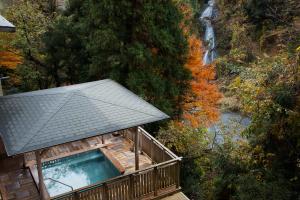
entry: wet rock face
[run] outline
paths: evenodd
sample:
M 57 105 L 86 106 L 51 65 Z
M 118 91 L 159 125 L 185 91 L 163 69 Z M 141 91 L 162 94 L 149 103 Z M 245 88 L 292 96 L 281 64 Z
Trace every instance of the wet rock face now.
M 207 8 L 204 10 L 199 19 L 204 25 L 205 27 L 205 32 L 204 41 L 209 45 L 207 45 L 203 60 L 203 64 L 207 65 L 208 64 L 212 63 L 216 58 L 217 56 L 216 49 L 215 36 L 214 29 L 212 23 L 212 21 L 216 19 L 217 15 L 217 10 L 215 6 L 215 1 L 213 0 L 209 0 Z

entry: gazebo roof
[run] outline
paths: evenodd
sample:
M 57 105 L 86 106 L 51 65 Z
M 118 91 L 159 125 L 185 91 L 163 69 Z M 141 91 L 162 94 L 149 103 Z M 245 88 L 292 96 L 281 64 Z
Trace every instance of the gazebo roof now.
M 0 14 L 0 32 L 14 32 L 15 30 L 15 26 L 8 21 L 2 16 Z
M 0 135 L 5 145 L 6 151 L 9 156 L 45 148 L 98 135 L 112 132 L 168 118 L 168 116 L 156 108 L 114 81 L 108 79 L 104 80 L 43 90 L 36 91 L 0 97 Z

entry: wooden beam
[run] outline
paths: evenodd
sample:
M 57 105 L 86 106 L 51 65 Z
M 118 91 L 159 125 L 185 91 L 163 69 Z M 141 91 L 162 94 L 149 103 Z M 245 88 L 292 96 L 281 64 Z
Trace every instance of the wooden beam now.
M 139 143 L 139 134 L 138 127 L 136 127 L 135 132 L 135 142 L 134 140 L 135 146 L 135 170 L 139 170 L 139 147 L 138 149 Z
M 38 176 L 39 182 L 39 188 L 40 196 L 41 200 L 47 200 L 47 194 L 46 189 L 44 183 L 42 171 L 41 153 L 40 151 L 36 151 L 35 153 L 37 165 Z

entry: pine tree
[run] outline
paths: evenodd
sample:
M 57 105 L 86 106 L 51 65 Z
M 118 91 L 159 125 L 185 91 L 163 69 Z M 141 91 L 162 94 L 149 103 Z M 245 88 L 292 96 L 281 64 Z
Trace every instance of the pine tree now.
M 71 27 L 77 27 L 77 34 L 80 39 L 80 43 L 84 44 L 84 52 L 86 52 L 88 69 L 81 69 L 89 73 L 88 80 L 94 80 L 108 78 L 114 79 L 170 115 L 175 116 L 179 116 L 181 112 L 181 106 L 186 92 L 189 86 L 190 72 L 184 66 L 186 58 L 188 44 L 179 25 L 182 19 L 182 15 L 171 0 L 158 1 L 154 0 L 141 1 L 137 0 L 109 0 L 95 1 L 89 0 L 85 1 L 71 0 L 69 7 L 65 15 Z M 65 51 L 61 49 L 64 54 L 62 57 L 66 57 L 76 51 Z M 55 29 L 60 27 L 56 25 Z

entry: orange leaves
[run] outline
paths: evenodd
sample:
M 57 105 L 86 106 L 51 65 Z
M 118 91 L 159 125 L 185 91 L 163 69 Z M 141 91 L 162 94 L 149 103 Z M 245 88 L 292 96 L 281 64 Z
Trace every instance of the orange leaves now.
M 17 65 L 22 63 L 22 57 L 12 52 L 8 51 L 0 51 L 0 66 L 8 69 L 15 69 Z
M 158 48 L 153 48 L 155 47 L 151 48 L 151 51 L 153 55 L 157 55 L 158 53 Z
M 0 67 L 7 69 L 13 70 L 15 69 L 17 65 L 22 63 L 22 56 L 19 55 L 17 49 L 14 48 L 11 43 L 14 39 L 15 38 L 15 34 L 13 33 L 8 33 L 0 32 Z
M 221 99 L 222 95 L 219 91 L 217 86 L 214 82 L 215 76 L 215 69 L 213 65 L 203 65 L 202 59 L 203 57 L 203 46 L 201 41 L 197 38 L 195 34 L 191 34 L 190 22 L 192 21 L 193 16 L 191 7 L 186 3 L 179 4 L 179 8 L 184 16 L 184 20 L 181 24 L 182 29 L 188 40 L 189 46 L 189 52 L 187 60 L 185 67 L 191 71 L 193 79 L 190 83 L 191 91 L 187 94 L 185 98 L 185 102 L 183 106 L 184 111 L 183 115 L 184 121 L 190 123 L 193 127 L 204 126 L 208 126 L 212 123 L 218 120 L 219 115 L 218 108 L 218 101 Z
M 215 76 L 215 71 L 214 66 L 210 65 L 202 65 L 203 49 L 201 41 L 197 39 L 195 35 L 188 36 L 189 48 L 189 53 L 187 61 L 185 65 L 192 73 L 193 79 L 190 84 L 191 86 L 191 93 L 187 94 L 185 103 L 184 107 L 184 111 L 183 118 L 187 121 L 194 127 L 196 127 L 200 125 L 204 126 L 208 126 L 212 123 L 218 120 L 219 115 L 218 108 L 218 102 L 222 96 L 218 89 L 217 85 L 213 83 Z

